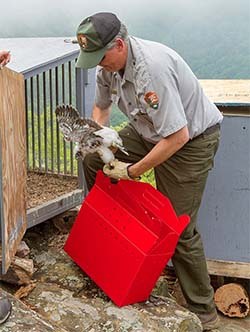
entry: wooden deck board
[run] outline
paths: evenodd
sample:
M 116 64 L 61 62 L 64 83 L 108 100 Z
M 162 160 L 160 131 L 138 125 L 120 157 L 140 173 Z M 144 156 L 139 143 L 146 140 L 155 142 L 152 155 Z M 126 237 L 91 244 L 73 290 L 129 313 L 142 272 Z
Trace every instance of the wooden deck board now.
M 227 277 L 234 277 L 239 278 L 250 279 L 250 263 L 230 261 L 217 260 L 207 259 L 207 263 L 209 274 Z

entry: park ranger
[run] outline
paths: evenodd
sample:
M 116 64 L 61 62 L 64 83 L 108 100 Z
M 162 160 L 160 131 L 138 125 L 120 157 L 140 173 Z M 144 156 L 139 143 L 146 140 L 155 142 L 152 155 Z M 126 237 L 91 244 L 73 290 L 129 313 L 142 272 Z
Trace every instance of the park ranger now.
M 128 124 L 119 133 L 128 152 L 127 156 L 117 151 L 113 169 L 108 165 L 103 165 L 97 155 L 88 155 L 84 160 L 84 169 L 88 190 L 93 186 L 97 170 L 102 169 L 109 176 L 116 179 L 135 179 L 150 169 L 154 169 L 157 188 L 170 199 L 178 215 L 187 214 L 191 217 L 190 223 L 180 238 L 172 261 L 189 309 L 197 314 L 202 323 L 205 332 L 218 326 L 218 318 L 213 299 L 213 291 L 207 269 L 202 242 L 196 227 L 197 215 L 209 170 L 213 168 L 213 160 L 218 147 L 222 117 L 220 112 L 204 93 L 199 82 L 185 61 L 173 50 L 162 44 L 129 36 L 125 25 L 113 13 L 97 13 L 84 19 L 78 27 L 77 38 L 81 48 L 76 67 L 85 68 L 97 67 L 95 104 L 93 110 L 93 118 L 103 126 L 109 119 L 111 105 L 115 103 L 128 118 Z

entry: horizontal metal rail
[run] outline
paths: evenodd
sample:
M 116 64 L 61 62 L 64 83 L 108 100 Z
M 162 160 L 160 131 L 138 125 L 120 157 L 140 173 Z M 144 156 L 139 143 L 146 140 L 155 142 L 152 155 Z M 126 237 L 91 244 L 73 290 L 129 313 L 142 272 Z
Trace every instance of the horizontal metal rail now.
M 59 58 L 52 59 L 49 61 L 40 65 L 35 66 L 28 69 L 22 72 L 22 75 L 23 73 L 25 79 L 27 79 L 31 77 L 33 77 L 44 72 L 46 72 L 52 69 L 61 65 L 72 61 L 76 59 L 79 53 L 79 51 L 74 51 L 69 54 L 65 56 L 57 57 Z

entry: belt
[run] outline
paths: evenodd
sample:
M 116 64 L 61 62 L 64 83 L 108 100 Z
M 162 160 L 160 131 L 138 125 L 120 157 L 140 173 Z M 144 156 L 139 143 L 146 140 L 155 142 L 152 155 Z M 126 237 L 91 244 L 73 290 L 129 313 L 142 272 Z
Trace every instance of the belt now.
M 217 131 L 219 128 L 220 130 L 220 123 L 218 123 L 206 129 L 204 132 L 197 136 L 192 139 L 193 140 L 197 138 L 212 134 L 213 133 Z

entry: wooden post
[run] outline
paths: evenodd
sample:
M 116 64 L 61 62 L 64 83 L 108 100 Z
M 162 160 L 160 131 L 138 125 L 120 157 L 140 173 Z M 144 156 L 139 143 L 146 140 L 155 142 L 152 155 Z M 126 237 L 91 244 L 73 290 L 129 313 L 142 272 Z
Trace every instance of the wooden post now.
M 2 251 L 2 273 L 5 274 L 16 252 L 18 246 L 25 232 L 27 223 L 26 218 L 26 160 L 25 103 L 25 92 L 23 75 L 15 72 L 7 68 L 3 68 L 0 72 L 0 164 L 0 216 Z

